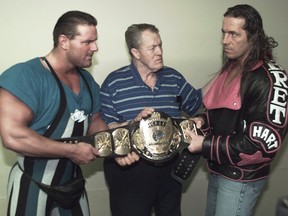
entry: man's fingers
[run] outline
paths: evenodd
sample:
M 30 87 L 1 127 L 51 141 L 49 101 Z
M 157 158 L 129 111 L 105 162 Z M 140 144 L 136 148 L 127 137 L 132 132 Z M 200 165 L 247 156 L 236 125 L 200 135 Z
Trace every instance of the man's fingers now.
M 128 156 L 129 154 L 131 158 L 131 160 L 135 161 L 134 162 L 139 160 L 140 158 L 140 157 L 137 153 L 133 152 L 131 152 L 131 155 L 129 152 Z
M 191 130 L 187 128 L 186 131 L 187 134 L 192 138 L 196 136 L 196 134 Z
M 131 165 L 133 163 L 139 160 L 140 157 L 134 152 L 130 152 L 132 153 L 128 153 L 128 155 L 124 157 L 119 157 L 115 158 L 115 161 L 121 166 Z

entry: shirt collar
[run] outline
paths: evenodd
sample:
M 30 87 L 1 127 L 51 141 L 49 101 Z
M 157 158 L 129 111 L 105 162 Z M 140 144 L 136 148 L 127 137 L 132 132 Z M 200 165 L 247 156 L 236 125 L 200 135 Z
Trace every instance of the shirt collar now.
M 135 82 L 139 85 L 145 85 L 145 84 L 140 75 L 139 72 L 136 67 L 134 63 L 132 62 L 131 61 L 130 67 L 133 78 Z M 162 83 L 164 82 L 164 78 L 163 75 L 166 67 L 164 66 L 163 68 L 156 72 L 155 71 L 157 80 L 156 83 L 157 86 L 157 83 Z

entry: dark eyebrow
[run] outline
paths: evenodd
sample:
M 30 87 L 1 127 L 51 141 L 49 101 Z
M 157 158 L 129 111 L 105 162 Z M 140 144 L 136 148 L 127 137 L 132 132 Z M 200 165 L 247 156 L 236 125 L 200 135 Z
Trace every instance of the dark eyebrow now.
M 94 40 L 87 40 L 81 41 L 84 43 L 91 43 L 97 41 L 97 39 L 92 39 Z
M 238 32 L 234 31 L 230 31 L 226 32 L 222 29 L 221 30 L 222 33 L 235 34 L 240 34 Z

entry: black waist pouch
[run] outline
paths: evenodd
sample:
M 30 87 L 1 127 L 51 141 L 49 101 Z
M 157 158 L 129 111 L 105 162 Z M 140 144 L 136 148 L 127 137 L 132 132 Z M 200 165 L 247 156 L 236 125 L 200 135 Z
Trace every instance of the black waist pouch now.
M 35 181 L 34 179 L 22 170 L 25 175 L 26 176 L 31 180 L 38 185 L 38 187 L 42 190 L 51 198 L 59 204 L 62 208 L 66 209 L 70 209 L 74 207 L 79 201 L 82 195 L 84 195 L 85 189 L 86 180 L 84 178 L 82 174 L 82 172 L 79 166 L 77 166 L 76 174 L 75 178 L 72 179 L 60 185 L 56 185 L 56 186 L 44 184 L 40 182 Z

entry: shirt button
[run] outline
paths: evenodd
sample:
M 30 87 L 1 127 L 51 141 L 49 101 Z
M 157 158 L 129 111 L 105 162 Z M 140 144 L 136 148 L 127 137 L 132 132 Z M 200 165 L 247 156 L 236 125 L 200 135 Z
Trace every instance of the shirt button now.
M 233 102 L 233 106 L 236 106 L 238 104 L 235 102 Z

